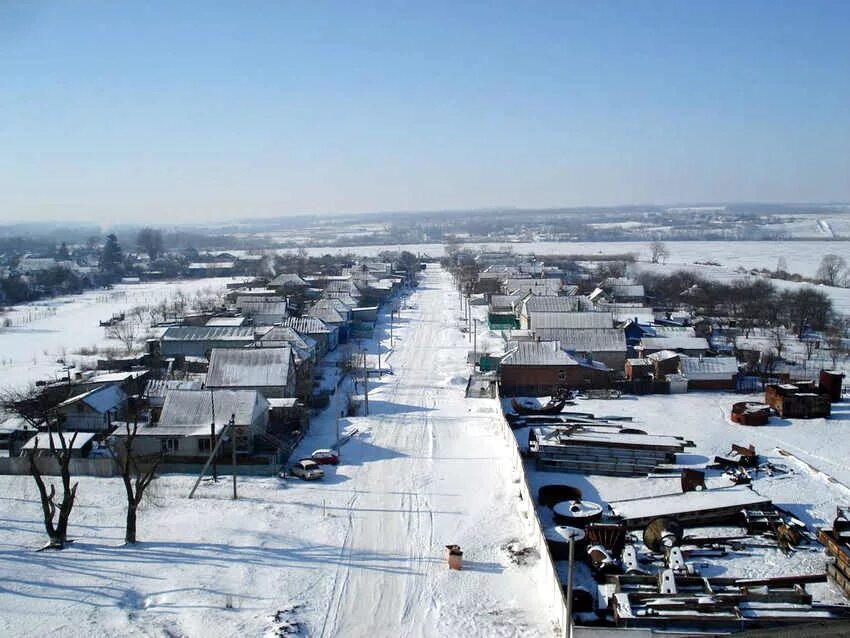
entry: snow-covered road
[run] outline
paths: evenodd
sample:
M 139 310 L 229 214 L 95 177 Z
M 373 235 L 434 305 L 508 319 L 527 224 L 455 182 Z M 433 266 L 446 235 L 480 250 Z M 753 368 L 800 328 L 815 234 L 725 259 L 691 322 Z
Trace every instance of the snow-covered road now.
M 499 546 L 522 535 L 522 526 L 510 493 L 509 451 L 497 423 L 497 401 L 465 400 L 464 336 L 457 330 L 458 303 L 445 273 L 429 271 L 413 300 L 416 309 L 389 360 L 395 374 L 379 380 L 369 394 L 369 416 L 351 420 L 364 435 L 343 447 L 343 459 L 353 455 L 360 465 L 351 473 L 348 524 L 342 556 L 360 556 L 356 562 L 342 562 L 333 583 L 329 612 L 321 636 L 397 636 L 536 635 L 549 630 L 535 608 L 534 568 L 506 567 L 507 558 Z M 444 544 L 459 543 L 465 551 L 466 570 L 450 573 L 441 556 Z

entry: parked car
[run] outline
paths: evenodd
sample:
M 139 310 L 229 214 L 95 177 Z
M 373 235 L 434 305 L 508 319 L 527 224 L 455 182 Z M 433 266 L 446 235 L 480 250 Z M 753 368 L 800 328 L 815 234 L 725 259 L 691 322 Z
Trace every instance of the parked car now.
M 324 472 L 320 466 L 312 459 L 301 459 L 290 467 L 289 471 L 290 475 L 299 477 L 305 480 L 312 480 L 324 478 Z
M 339 463 L 339 456 L 337 452 L 331 449 L 316 449 L 311 456 L 312 460 L 321 465 L 327 464 L 336 465 Z

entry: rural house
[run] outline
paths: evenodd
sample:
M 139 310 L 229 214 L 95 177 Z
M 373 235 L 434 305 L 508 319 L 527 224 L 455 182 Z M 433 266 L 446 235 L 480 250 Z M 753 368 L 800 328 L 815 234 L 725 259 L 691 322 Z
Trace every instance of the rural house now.
M 296 377 L 293 350 L 289 347 L 272 348 L 215 349 L 211 353 L 209 367 L 206 379 L 206 388 L 213 389 L 256 390 L 266 398 L 294 397 L 295 393 Z

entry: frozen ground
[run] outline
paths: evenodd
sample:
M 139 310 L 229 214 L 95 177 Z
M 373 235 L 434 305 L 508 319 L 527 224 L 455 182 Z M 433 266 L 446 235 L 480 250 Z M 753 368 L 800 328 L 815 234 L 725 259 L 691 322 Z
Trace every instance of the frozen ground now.
M 464 339 L 457 329 L 458 304 L 446 274 L 428 269 L 423 284 L 395 325 L 395 349 L 387 354 L 395 374 L 370 380 L 369 415 L 344 419 L 341 426 L 359 431 L 342 449 L 342 463 L 321 482 L 256 478 L 240 480 L 240 500 L 229 500 L 230 482 L 206 483 L 195 500 L 186 499 L 193 476 L 166 476 L 157 480 L 140 519 L 139 546 L 123 547 L 123 488 L 119 479 L 81 478 L 79 500 L 71 524 L 72 547 L 62 552 L 33 552 L 45 541 L 31 478 L 0 476 L 0 635 L 117 636 L 279 636 L 296 623 L 301 636 L 550 636 L 555 611 L 539 607 L 540 563 L 516 567 L 499 547 L 512 539 L 529 542 L 511 490 L 509 443 L 499 435 L 496 400 L 465 400 Z M 299 453 L 331 445 L 336 437 L 335 411 L 345 403 L 341 396 L 314 425 Z M 466 569 L 450 573 L 441 557 L 444 544 L 462 545 Z
M 116 285 L 113 289 L 89 291 L 82 294 L 60 297 L 11 307 L 1 316 L 12 321 L 12 327 L 0 327 L 0 387 L 20 386 L 42 378 L 61 377 L 66 374 L 56 360 L 62 358 L 79 363 L 85 358 L 73 355 L 74 351 L 84 348 L 103 347 L 122 348 L 118 342 L 108 340 L 98 321 L 109 319 L 112 315 L 140 305 L 154 305 L 172 298 L 180 292 L 190 299 L 199 292 L 222 292 L 231 278 L 210 278 L 203 279 Z

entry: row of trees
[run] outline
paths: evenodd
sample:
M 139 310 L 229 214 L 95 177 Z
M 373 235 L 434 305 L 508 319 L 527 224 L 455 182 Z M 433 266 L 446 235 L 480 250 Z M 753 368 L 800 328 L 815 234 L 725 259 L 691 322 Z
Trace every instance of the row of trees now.
M 49 396 L 39 388 L 32 387 L 24 391 L 5 389 L 0 395 L 4 409 L 17 415 L 46 435 L 47 446 L 27 448 L 21 454 L 26 458 L 28 470 L 37 486 L 48 544 L 43 549 L 64 549 L 71 541 L 68 537 L 69 522 L 76 501 L 79 485 L 72 475 L 72 460 L 78 434 L 64 431 L 61 420 L 53 410 Z M 137 542 L 137 517 L 145 492 L 153 481 L 162 459 L 162 454 L 141 454 L 136 447 L 137 423 L 127 423 L 121 436 L 114 438 L 109 448 L 117 464 L 125 490 L 127 501 L 125 528 L 125 543 L 132 544 Z M 57 473 L 58 483 L 49 474 Z
M 780 290 L 769 280 L 759 278 L 736 280 L 729 282 L 705 279 L 692 272 L 681 270 L 668 275 L 643 272 L 638 277 L 656 307 L 666 306 L 672 308 L 684 306 L 694 309 L 698 313 L 718 319 L 732 321 L 747 332 L 755 326 L 765 327 L 784 326 L 792 330 L 800 339 L 807 330 L 841 333 L 846 329 L 843 318 L 834 313 L 831 299 L 827 294 L 811 286 L 802 287 L 795 290 L 787 289 Z

